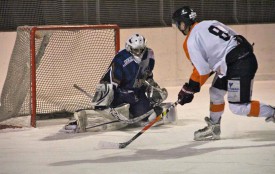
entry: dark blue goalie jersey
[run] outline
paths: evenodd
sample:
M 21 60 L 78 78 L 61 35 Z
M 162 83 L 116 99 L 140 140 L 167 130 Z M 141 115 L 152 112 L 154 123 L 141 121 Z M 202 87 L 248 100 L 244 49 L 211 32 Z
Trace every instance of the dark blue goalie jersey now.
M 154 66 L 155 63 L 153 50 L 149 48 L 147 48 L 141 60 L 141 62 L 138 62 L 133 56 L 133 55 L 124 49 L 119 52 L 114 58 L 106 73 L 107 74 L 104 74 L 100 82 L 101 83 L 110 83 L 117 87 L 117 88 L 128 91 L 138 91 L 141 86 L 144 79 L 149 78 L 147 77 L 152 77 L 152 73 Z

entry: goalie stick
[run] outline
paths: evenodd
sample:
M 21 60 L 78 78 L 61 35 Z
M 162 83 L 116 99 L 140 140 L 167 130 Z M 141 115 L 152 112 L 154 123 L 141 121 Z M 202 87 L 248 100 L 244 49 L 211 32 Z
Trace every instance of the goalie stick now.
M 76 84 L 74 84 L 73 87 L 74 87 L 83 93 L 88 97 L 91 99 L 93 99 L 93 96 L 86 91 L 82 88 L 80 87 Z
M 125 142 L 121 143 L 116 143 L 104 141 L 99 142 L 99 146 L 100 148 L 111 149 L 121 149 L 126 147 L 130 144 L 141 135 L 147 130 L 155 123 L 158 121 L 163 117 L 167 115 L 167 114 L 172 108 L 176 107 L 179 101 L 179 100 L 174 103 L 168 108 L 159 115 L 147 125 L 139 132 L 129 140 Z

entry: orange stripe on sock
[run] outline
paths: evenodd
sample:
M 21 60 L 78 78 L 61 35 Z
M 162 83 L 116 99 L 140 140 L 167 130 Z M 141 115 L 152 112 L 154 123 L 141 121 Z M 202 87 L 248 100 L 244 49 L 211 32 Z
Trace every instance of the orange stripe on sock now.
M 258 101 L 251 101 L 250 105 L 251 103 L 250 114 L 249 112 L 248 116 L 258 117 L 260 112 L 260 102 Z
M 224 111 L 225 104 L 223 103 L 224 104 L 220 104 L 216 105 L 211 103 L 210 106 L 210 111 L 213 112 L 220 112 Z

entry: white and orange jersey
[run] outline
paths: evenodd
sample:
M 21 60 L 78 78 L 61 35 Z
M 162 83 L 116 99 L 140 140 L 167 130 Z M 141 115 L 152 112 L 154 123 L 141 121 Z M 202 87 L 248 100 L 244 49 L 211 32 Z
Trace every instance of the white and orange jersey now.
M 225 58 L 228 52 L 232 50 L 237 44 L 237 43 L 233 36 L 238 34 L 230 28 L 219 22 L 214 20 L 209 21 L 204 21 L 197 23 L 195 23 L 191 30 L 188 34 L 184 42 L 183 47 L 187 57 L 192 63 L 194 67 L 193 72 L 189 80 L 196 82 L 202 86 L 209 76 L 210 72 L 214 71 L 218 73 L 221 78 L 226 75 L 227 66 L 226 65 Z

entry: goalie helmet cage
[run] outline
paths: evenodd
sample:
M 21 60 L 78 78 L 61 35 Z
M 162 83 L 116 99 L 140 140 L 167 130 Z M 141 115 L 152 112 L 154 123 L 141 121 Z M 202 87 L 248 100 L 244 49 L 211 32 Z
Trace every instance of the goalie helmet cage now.
M 72 113 L 80 109 L 86 109 L 91 107 L 91 100 L 72 86 L 76 83 L 92 94 L 95 92 L 95 87 L 99 80 L 110 64 L 113 58 L 120 48 L 119 26 L 115 25 L 75 25 L 73 26 L 21 26 L 17 28 L 17 35 L 9 66 L 7 75 L 1 95 L 0 116 L 0 121 L 10 118 L 31 115 L 30 123 L 32 127 L 36 127 L 36 116 L 40 114 L 44 114 L 64 112 Z

